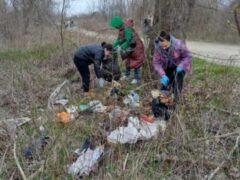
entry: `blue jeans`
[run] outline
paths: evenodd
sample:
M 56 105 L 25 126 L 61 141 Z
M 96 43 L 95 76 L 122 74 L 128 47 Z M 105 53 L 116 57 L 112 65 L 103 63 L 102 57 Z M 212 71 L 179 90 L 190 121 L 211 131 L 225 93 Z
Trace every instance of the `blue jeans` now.
M 139 74 L 140 76 L 140 68 L 134 68 L 134 79 L 139 80 L 140 79 Z M 129 77 L 131 72 L 131 68 L 127 67 L 126 68 L 125 74 L 128 78 Z

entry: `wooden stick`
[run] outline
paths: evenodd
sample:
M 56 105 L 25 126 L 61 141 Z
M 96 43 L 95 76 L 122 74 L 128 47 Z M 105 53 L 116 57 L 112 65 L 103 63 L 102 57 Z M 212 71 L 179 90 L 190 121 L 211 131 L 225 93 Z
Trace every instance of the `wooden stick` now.
M 125 171 L 128 158 L 129 154 L 127 153 L 126 157 L 123 164 L 123 171 Z
M 212 106 L 206 106 L 209 108 L 219 111 L 229 114 L 236 116 L 240 116 L 240 113 L 236 112 L 232 112 L 228 110 L 223 109 Z
M 240 130 L 238 127 L 234 132 L 221 135 L 213 136 L 205 138 L 199 138 L 192 140 L 195 141 L 203 141 L 213 139 L 219 138 L 223 138 L 231 136 L 238 135 L 240 134 Z
M 26 176 L 20 164 L 16 154 L 16 142 L 14 142 L 14 146 L 13 151 L 15 161 L 18 168 L 22 176 L 23 180 L 27 180 Z

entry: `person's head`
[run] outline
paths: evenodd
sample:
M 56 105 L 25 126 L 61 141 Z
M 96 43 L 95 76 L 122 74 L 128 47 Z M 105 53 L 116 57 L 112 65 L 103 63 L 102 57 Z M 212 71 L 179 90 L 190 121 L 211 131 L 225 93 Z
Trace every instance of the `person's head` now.
M 119 29 L 123 26 L 123 21 L 121 17 L 119 16 L 116 16 L 112 17 L 109 23 L 110 26 L 114 28 Z
M 101 42 L 103 43 L 101 44 L 103 48 L 104 52 L 104 56 L 106 57 L 110 57 L 111 56 L 113 51 L 113 47 L 112 44 L 109 44 L 105 42 Z
M 170 47 L 171 43 L 170 44 L 170 39 L 171 39 L 169 34 L 167 32 L 163 31 L 161 31 L 159 36 L 158 39 L 160 42 L 161 47 L 164 49 L 166 49 Z

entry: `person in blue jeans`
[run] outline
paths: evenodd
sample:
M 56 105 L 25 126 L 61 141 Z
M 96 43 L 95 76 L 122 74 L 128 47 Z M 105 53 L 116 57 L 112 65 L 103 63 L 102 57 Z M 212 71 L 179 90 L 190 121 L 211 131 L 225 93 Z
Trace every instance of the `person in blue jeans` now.
M 131 83 L 134 84 L 136 84 L 140 79 L 140 68 L 134 68 L 134 78 Z M 131 71 L 131 68 L 130 67 L 126 67 L 125 76 L 126 81 L 130 75 Z

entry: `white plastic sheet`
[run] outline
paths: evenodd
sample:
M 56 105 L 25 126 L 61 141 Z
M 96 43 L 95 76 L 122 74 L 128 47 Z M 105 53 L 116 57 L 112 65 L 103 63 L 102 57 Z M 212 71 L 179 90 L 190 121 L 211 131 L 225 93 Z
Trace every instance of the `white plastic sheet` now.
M 151 123 L 143 121 L 139 121 L 138 117 L 129 117 L 128 122 L 128 126 L 126 127 L 120 127 L 115 130 L 111 132 L 107 138 L 108 142 L 116 144 L 118 143 L 123 144 L 128 143 L 133 144 L 137 142 L 139 140 L 148 140 L 152 138 L 157 136 L 160 130 L 160 128 L 164 131 L 166 127 L 166 123 L 167 122 L 158 120 Z
M 103 154 L 104 148 L 103 146 L 98 146 L 100 147 L 97 147 L 93 150 L 92 151 L 89 147 L 86 152 L 82 153 L 74 163 L 70 165 L 70 166 L 68 169 L 68 173 L 74 176 L 78 176 L 76 177 L 83 176 L 88 176 L 90 172 L 94 170 L 97 166 L 98 161 L 102 154 Z

